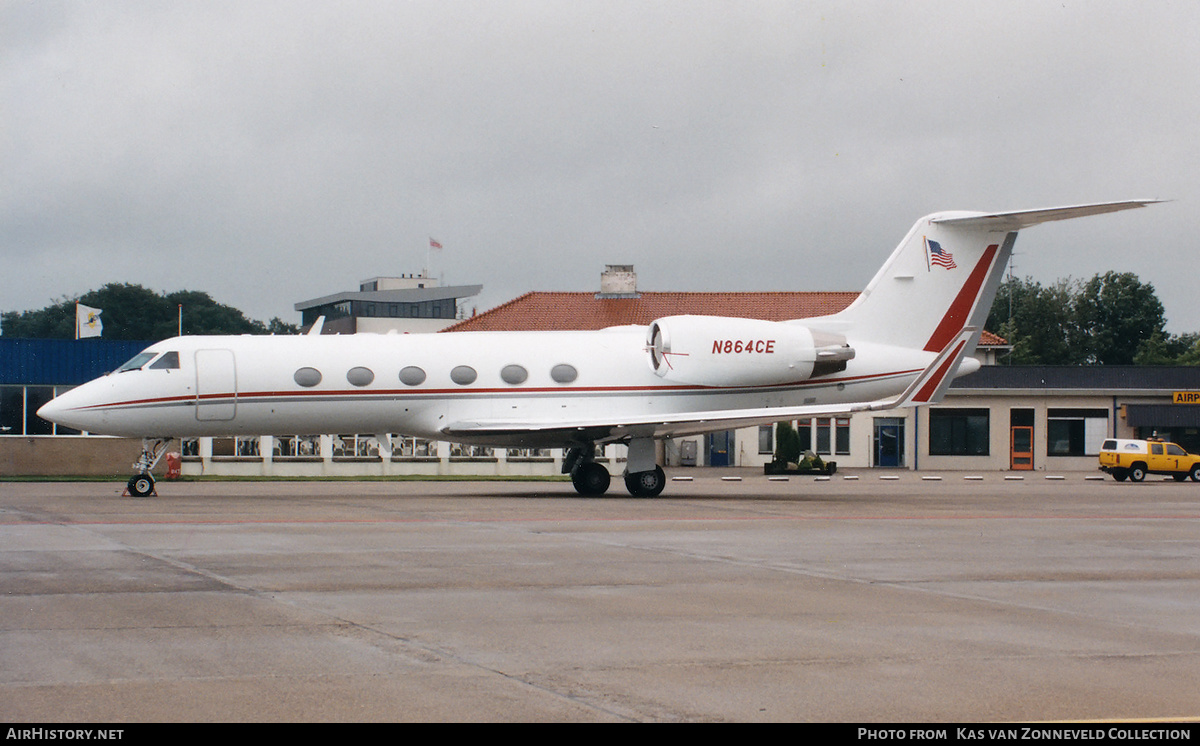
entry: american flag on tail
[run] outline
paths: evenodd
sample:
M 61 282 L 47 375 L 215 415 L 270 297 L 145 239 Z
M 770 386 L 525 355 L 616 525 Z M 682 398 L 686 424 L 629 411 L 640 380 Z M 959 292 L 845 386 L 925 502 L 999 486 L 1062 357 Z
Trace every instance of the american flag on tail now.
M 956 268 L 957 266 L 951 253 L 942 249 L 938 242 L 926 238 L 926 241 L 930 264 L 938 266 L 948 270 Z

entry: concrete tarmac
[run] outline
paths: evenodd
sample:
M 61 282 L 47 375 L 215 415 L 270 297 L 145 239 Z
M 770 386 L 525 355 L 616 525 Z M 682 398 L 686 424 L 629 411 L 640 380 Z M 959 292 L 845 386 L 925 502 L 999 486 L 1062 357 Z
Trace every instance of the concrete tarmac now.
M 121 483 L 0 483 L 0 720 L 8 722 L 453 721 L 1029 721 L 1196 718 L 1200 704 L 1200 484 L 1153 480 L 1138 484 L 1091 480 L 1085 475 L 967 475 L 863 472 L 771 482 L 760 474 L 727 470 L 674 470 L 694 481 L 670 483 L 659 499 L 633 499 L 615 486 L 610 498 L 578 499 L 567 483 L 443 482 L 161 482 L 155 499 L 121 497 Z

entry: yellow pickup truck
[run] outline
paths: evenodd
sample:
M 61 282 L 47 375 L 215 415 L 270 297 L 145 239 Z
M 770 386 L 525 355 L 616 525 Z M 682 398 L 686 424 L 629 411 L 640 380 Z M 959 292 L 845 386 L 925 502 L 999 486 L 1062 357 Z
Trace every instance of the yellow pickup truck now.
M 1107 439 L 1102 444 L 1099 456 L 1100 470 L 1110 474 L 1118 481 L 1140 482 L 1149 474 L 1171 475 L 1176 481 L 1183 481 L 1189 477 L 1194 481 L 1200 482 L 1200 456 L 1190 454 L 1176 444 L 1159 440 Z

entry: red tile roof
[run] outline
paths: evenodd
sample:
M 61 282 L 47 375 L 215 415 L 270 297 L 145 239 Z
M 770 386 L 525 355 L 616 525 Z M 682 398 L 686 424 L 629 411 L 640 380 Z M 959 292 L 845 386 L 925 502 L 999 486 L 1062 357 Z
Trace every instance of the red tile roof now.
M 985 329 L 981 334 L 979 346 L 1008 346 L 1007 340 Z
M 651 321 L 665 316 L 687 314 L 723 316 L 778 321 L 826 315 L 838 312 L 850 304 L 860 293 L 854 292 L 642 292 L 636 297 L 599 297 L 593 292 L 529 292 L 497 307 L 450 326 L 442 331 L 536 331 L 591 330 L 623 325 L 648 325 Z M 985 331 L 981 345 L 1007 344 L 1002 339 Z

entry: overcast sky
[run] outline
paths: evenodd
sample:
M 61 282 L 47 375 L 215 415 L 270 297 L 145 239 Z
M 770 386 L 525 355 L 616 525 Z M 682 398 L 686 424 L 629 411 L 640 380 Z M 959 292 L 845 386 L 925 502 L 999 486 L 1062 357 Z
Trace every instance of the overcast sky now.
M 997 2 L 849 2 L 654 0 L 335 1 L 0 0 L 0 310 L 30 310 L 118 281 L 162 291 L 201 290 L 259 320 L 300 321 L 293 303 L 356 287 L 361 279 L 422 271 L 431 236 L 444 245 L 429 268 L 447 284 L 484 284 L 480 312 L 530 290 L 596 290 L 605 263 L 635 264 L 642 290 L 860 290 L 918 217 L 944 209 L 1007 210 L 1148 197 L 1174 201 L 1140 210 L 1034 227 L 1018 239 L 1015 273 L 1046 283 L 1113 270 L 1133 272 L 1156 287 L 1174 333 L 1200 331 L 1200 257 L 1200 4 L 1191 0 Z

